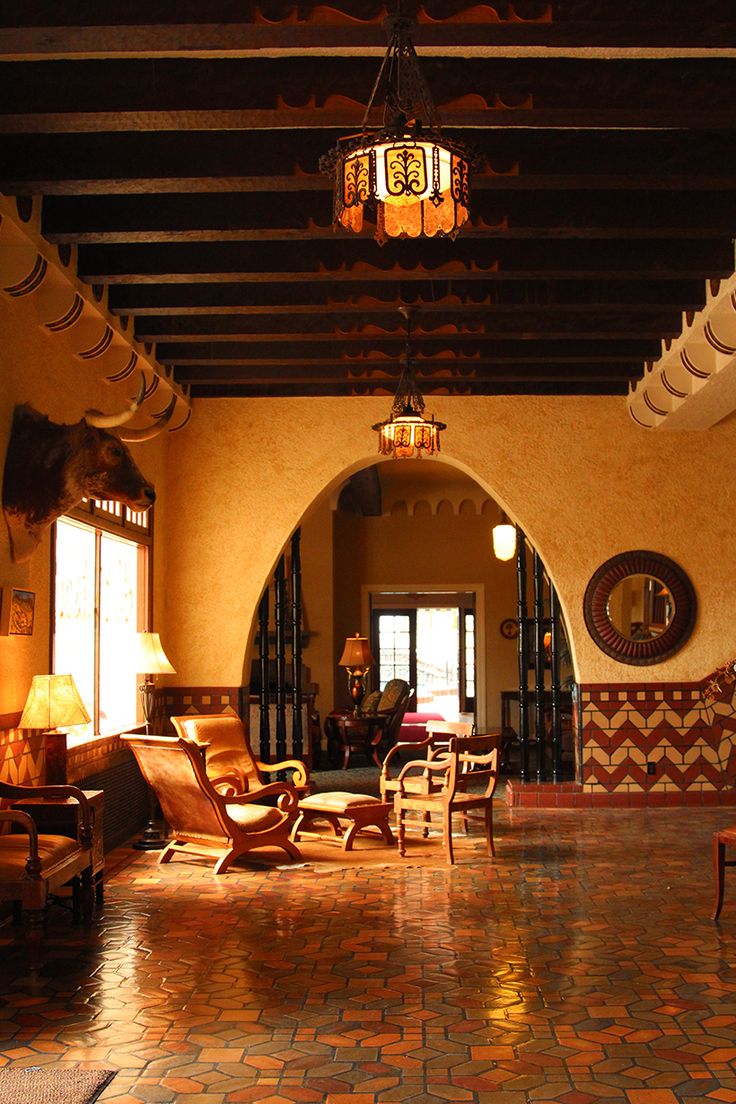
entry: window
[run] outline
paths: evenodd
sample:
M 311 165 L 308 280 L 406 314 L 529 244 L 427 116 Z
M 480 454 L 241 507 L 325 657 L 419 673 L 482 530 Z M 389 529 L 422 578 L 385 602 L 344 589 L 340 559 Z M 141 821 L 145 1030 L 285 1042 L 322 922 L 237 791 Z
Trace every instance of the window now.
M 135 663 L 135 634 L 145 621 L 148 551 L 147 543 L 100 525 L 65 516 L 56 523 L 55 549 L 53 668 L 55 672 L 72 674 L 92 721 L 86 730 L 89 735 L 121 731 L 136 724 L 138 703 Z M 85 734 L 81 728 L 74 733 Z

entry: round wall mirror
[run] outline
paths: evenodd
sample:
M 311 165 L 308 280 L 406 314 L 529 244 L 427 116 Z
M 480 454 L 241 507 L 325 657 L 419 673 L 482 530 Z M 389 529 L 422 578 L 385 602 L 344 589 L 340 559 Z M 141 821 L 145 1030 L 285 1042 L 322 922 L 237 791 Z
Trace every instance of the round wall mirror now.
M 658 662 L 677 651 L 689 637 L 695 620 L 696 602 L 692 585 L 683 570 L 673 561 L 659 554 L 646 551 L 620 553 L 604 563 L 591 578 L 584 596 L 584 615 L 587 628 L 596 644 L 608 655 L 622 662 L 634 665 L 650 665 Z

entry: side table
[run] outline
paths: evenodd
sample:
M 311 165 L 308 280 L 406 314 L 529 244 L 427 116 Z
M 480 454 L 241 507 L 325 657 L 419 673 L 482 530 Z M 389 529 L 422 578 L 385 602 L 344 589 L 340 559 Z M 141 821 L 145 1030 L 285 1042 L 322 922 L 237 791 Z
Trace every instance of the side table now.
M 378 747 L 384 728 L 385 717 L 372 714 L 367 714 L 356 716 L 352 713 L 342 713 L 334 712 L 327 715 L 325 722 L 325 730 L 329 746 L 334 746 L 343 753 L 343 770 L 348 768 L 351 753 L 356 750 L 363 752 L 367 758 L 371 758 L 380 769 L 381 761 L 378 755 Z
M 81 822 L 81 810 L 79 804 L 71 798 L 45 799 L 29 798 L 13 803 L 13 808 L 23 811 L 32 817 L 40 833 L 77 838 Z M 84 790 L 90 806 L 91 829 L 92 834 L 93 878 L 95 889 L 95 898 L 98 906 L 102 905 L 104 898 L 104 858 L 103 826 L 104 790 Z

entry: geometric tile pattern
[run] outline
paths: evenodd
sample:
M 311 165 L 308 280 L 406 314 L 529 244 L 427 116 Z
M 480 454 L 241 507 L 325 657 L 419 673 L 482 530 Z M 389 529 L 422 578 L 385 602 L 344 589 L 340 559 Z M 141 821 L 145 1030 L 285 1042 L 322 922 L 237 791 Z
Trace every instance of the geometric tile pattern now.
M 16 727 L 0 728 L 0 779 L 18 785 L 35 785 L 43 778 L 45 770 L 45 761 L 44 742 L 42 734 L 36 731 L 22 731 Z
M 720 924 L 711 923 L 710 834 L 728 822 L 718 809 L 515 811 L 498 804 L 495 861 L 487 861 L 480 837 L 459 837 L 455 867 L 391 861 L 385 866 L 348 866 L 348 855 L 326 865 L 240 866 L 216 879 L 205 861 L 156 866 L 154 854 L 123 849 L 108 854 L 104 918 L 87 934 L 58 909 L 48 930 L 48 962 L 37 981 L 30 980 L 11 928 L 0 928 L 3 975 L 0 1023 L 0 1064 L 99 1067 L 118 1071 L 99 1104 L 390 1104 L 404 1101 L 419 1104 L 675 1104 L 736 1102 L 736 874 L 729 880 Z
M 711 704 L 703 696 L 703 683 L 651 684 L 581 685 L 579 704 L 582 726 L 582 781 L 584 790 L 613 793 L 644 792 L 650 794 L 696 793 L 731 789 L 736 781 L 736 721 L 730 699 Z
M 172 736 L 174 731 L 169 719 L 173 715 L 239 712 L 242 688 L 238 687 L 167 687 L 157 693 L 158 703 L 162 717 L 162 727 L 153 729 Z

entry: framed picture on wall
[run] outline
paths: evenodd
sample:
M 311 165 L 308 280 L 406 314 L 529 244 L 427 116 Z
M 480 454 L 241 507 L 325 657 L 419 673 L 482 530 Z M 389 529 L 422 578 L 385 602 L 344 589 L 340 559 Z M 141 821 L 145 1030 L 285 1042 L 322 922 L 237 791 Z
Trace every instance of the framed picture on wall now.
M 35 593 L 27 590 L 5 586 L 0 593 L 0 635 L 14 635 L 29 636 L 33 634 L 35 603 Z

